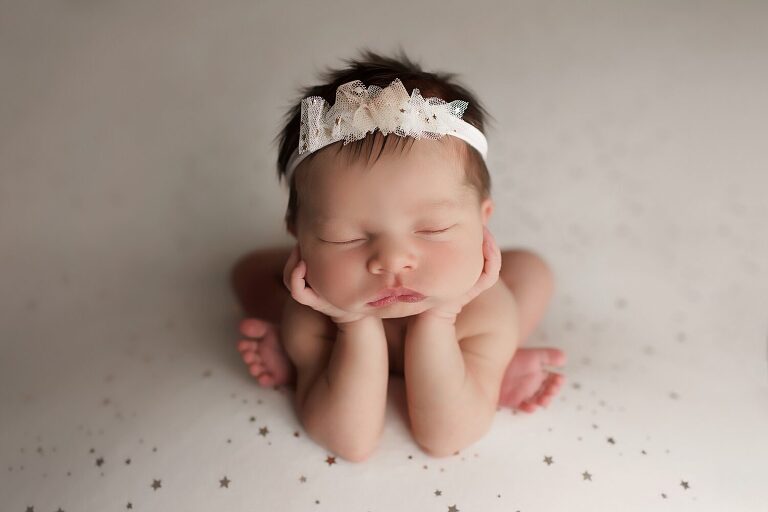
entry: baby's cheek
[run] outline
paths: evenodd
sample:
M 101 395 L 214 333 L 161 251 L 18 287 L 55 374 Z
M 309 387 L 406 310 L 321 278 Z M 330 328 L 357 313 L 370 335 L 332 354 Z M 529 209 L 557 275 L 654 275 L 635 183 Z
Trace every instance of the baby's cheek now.
M 482 254 L 466 244 L 457 244 L 442 248 L 431 255 L 428 268 L 433 280 L 448 293 L 469 289 L 476 281 L 482 268 L 483 263 Z
M 308 266 L 307 280 L 316 292 L 337 307 L 341 307 L 354 299 L 353 284 L 359 281 L 359 277 L 354 274 L 353 266 L 345 262 L 343 257 L 328 257 L 320 256 L 307 262 Z

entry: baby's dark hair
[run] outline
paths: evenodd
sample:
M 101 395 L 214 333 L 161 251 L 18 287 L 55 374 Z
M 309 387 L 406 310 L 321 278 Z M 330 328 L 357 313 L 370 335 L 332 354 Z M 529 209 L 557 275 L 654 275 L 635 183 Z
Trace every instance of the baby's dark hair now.
M 387 57 L 364 48 L 359 58 L 345 60 L 346 67 L 327 70 L 320 75 L 321 84 L 302 88 L 300 96 L 287 113 L 284 126 L 273 142 L 279 143 L 277 166 L 279 182 L 285 178 L 289 159 L 298 146 L 300 132 L 301 100 L 308 96 L 320 96 L 333 106 L 337 87 L 343 84 L 358 79 L 367 87 L 374 85 L 383 88 L 389 86 L 396 77 L 400 79 L 409 95 L 414 88 L 418 88 L 423 98 L 437 97 L 446 101 L 463 100 L 469 104 L 461 118 L 484 133 L 488 117 L 492 118 L 474 95 L 464 87 L 455 81 L 453 73 L 423 71 L 420 65 L 409 59 L 401 48 L 397 56 Z M 479 202 L 490 196 L 491 185 L 490 175 L 481 155 L 473 146 L 462 144 L 467 149 L 464 153 L 465 183 L 477 191 Z M 369 161 L 377 139 L 383 139 L 379 152 L 374 161 L 389 147 L 402 148 L 416 140 L 411 137 L 389 136 L 384 138 L 378 130 L 365 138 L 351 142 L 346 145 L 356 158 L 367 147 Z M 291 233 L 295 233 L 299 202 L 296 179 L 299 172 L 293 172 L 289 188 L 289 198 L 285 219 L 286 226 Z M 304 161 L 311 160 L 316 153 L 310 154 Z M 342 146 L 341 140 L 329 146 Z M 297 171 L 305 166 L 299 165 Z

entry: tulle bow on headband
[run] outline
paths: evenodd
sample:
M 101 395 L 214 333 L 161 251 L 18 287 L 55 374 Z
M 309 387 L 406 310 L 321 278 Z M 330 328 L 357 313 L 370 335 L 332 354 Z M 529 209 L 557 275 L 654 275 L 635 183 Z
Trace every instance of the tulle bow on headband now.
M 460 138 L 477 149 L 485 160 L 487 156 L 487 140 L 481 131 L 461 119 L 468 105 L 467 101 L 455 100 L 449 103 L 438 97 L 423 98 L 416 87 L 409 96 L 400 79 L 396 78 L 391 84 L 383 89 L 374 85 L 367 88 L 359 79 L 341 85 L 337 88 L 335 102 L 332 107 L 323 97 L 313 96 L 302 99 L 299 146 L 289 160 L 287 167 L 288 178 L 299 163 L 309 154 L 335 142 L 343 140 L 345 145 L 352 141 L 361 139 L 378 129 L 385 135 L 392 133 L 404 137 L 409 136 L 419 139 L 423 137 L 438 139 L 445 135 L 451 135 Z

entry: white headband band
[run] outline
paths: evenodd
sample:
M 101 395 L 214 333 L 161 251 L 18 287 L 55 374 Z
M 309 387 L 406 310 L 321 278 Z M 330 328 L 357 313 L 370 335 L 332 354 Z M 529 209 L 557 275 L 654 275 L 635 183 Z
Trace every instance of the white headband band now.
M 361 139 L 378 129 L 386 136 L 390 132 L 403 137 L 440 139 L 443 135 L 450 135 L 463 140 L 479 151 L 483 159 L 487 158 L 487 139 L 480 130 L 461 119 L 468 105 L 467 101 L 457 100 L 447 103 L 443 99 L 432 97 L 424 99 L 416 87 L 409 97 L 400 79 L 396 78 L 391 84 L 383 89 L 377 86 L 366 87 L 361 81 L 357 80 L 343 84 L 337 88 L 335 104 L 331 106 L 320 96 L 310 96 L 302 100 L 299 145 L 289 159 L 286 168 L 286 177 L 289 184 L 292 172 L 300 162 L 310 154 L 330 144 L 343 140 L 345 145 L 352 141 Z

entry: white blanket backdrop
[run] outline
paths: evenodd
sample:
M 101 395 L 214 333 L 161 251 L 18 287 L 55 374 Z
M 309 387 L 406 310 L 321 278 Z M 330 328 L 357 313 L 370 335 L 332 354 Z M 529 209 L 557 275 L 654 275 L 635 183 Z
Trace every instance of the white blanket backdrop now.
M 16 2 L 0 5 L 0 424 L 0 509 L 11 512 L 139 510 L 436 511 L 768 510 L 768 229 L 766 4 L 758 2 L 476 2 L 388 2 L 387 7 L 350 2 L 294 4 L 287 2 Z M 567 351 L 566 386 L 550 407 L 530 415 L 500 410 L 488 435 L 456 456 L 434 459 L 417 449 L 391 401 L 384 438 L 376 454 L 361 465 L 335 458 L 306 437 L 290 406 L 289 390 L 261 389 L 247 373 L 235 349 L 240 315 L 226 278 L 234 259 L 252 248 L 289 244 L 281 223 L 287 196 L 275 179 L 273 138 L 284 110 L 316 72 L 365 46 L 387 52 L 399 45 L 428 68 L 456 71 L 496 117 L 488 132 L 496 209 L 490 225 L 502 247 L 528 247 L 548 259 L 556 274 L 556 294 L 530 345 L 554 345 Z

